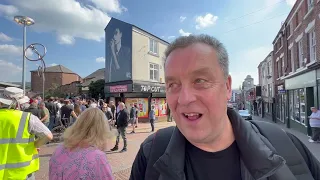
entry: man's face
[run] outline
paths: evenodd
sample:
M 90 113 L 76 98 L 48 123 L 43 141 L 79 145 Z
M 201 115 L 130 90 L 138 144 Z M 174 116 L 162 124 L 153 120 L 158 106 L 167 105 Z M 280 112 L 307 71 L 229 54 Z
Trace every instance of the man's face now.
M 198 43 L 187 47 L 174 50 L 168 57 L 165 67 L 166 93 L 167 101 L 177 125 L 182 134 L 190 141 L 196 143 L 204 143 L 214 141 L 221 133 L 228 119 L 226 111 L 227 111 L 227 103 L 231 96 L 231 77 L 225 78 L 222 70 L 218 62 L 216 51 L 208 45 Z
M 113 40 L 114 38 L 115 44 L 117 44 L 121 41 L 122 35 L 122 34 L 119 29 L 116 29 L 114 35 Z
M 123 104 L 119 104 L 119 109 L 122 110 L 124 109 L 124 105 Z
M 41 103 L 40 106 L 41 110 L 42 109 L 46 106 L 45 105 Z
M 317 109 L 315 108 L 311 108 L 311 110 L 313 113 L 317 112 Z
M 33 103 L 36 105 L 38 105 L 39 101 L 36 99 L 34 99 Z

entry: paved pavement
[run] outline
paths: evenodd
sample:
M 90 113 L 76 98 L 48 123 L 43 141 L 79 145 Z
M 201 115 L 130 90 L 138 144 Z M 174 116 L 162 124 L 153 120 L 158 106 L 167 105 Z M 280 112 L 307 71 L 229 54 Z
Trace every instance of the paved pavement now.
M 123 153 L 113 152 L 106 152 L 106 155 L 112 168 L 113 173 L 116 180 L 128 180 L 130 175 L 131 169 L 132 164 L 141 144 L 145 138 L 151 134 L 151 128 L 149 123 L 140 123 L 137 129 L 135 134 L 127 134 L 128 144 L 128 151 Z M 50 144 L 41 148 L 39 153 L 40 157 L 40 170 L 36 174 L 36 180 L 45 180 L 49 179 L 48 177 L 49 161 L 51 156 L 58 144 Z M 169 126 L 173 126 L 176 124 L 173 122 L 160 122 L 155 124 L 155 129 L 165 128 Z M 108 150 L 114 147 L 115 141 L 115 137 L 108 145 Z M 123 144 L 122 139 L 120 141 L 119 148 L 121 151 Z M 133 130 L 130 126 L 127 129 L 127 133 L 129 133 Z
M 287 131 L 291 133 L 300 139 L 308 148 L 319 161 L 320 161 L 320 143 L 312 143 L 308 142 L 309 137 L 307 135 L 293 129 L 290 129 L 286 128 L 284 124 L 280 123 L 276 123 L 278 126 Z M 258 116 L 253 116 L 253 119 L 256 120 L 266 121 L 268 122 L 275 123 L 269 118 L 262 118 Z

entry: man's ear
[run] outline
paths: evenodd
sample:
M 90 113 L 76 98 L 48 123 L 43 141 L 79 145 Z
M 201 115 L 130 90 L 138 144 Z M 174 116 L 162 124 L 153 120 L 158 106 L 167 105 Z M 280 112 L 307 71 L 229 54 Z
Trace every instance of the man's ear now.
M 230 75 L 228 75 L 226 83 L 227 95 L 227 100 L 230 100 L 232 95 L 232 79 Z

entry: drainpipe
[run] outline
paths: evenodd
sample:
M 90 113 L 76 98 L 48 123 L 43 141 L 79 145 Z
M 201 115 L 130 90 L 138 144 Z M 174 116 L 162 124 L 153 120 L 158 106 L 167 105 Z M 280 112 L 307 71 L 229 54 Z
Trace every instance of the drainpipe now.
M 285 53 L 285 58 L 287 62 L 285 69 L 286 74 L 288 70 L 288 63 L 289 65 L 288 58 L 288 43 L 287 36 L 288 38 L 287 29 L 287 22 L 285 22 L 284 25 L 285 29 L 284 31 L 284 35 L 285 41 L 284 39 L 285 46 L 284 44 L 285 50 L 284 49 Z M 290 116 L 289 111 L 290 113 L 289 108 L 290 110 L 289 105 L 290 107 L 289 102 L 289 93 L 290 92 L 286 91 L 286 96 L 287 96 L 286 100 L 285 104 L 286 102 L 286 107 L 287 117 L 285 117 L 286 119 L 285 118 L 285 123 L 287 128 L 290 128 Z M 291 63 L 291 67 L 292 69 L 292 65 Z M 286 87 L 285 88 L 286 90 Z

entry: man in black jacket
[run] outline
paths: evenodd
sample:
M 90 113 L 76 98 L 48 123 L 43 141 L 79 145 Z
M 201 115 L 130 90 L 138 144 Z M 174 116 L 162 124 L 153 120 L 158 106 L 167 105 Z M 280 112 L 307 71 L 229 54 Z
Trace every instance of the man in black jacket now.
M 185 37 L 180 37 L 170 44 L 166 51 L 165 76 L 167 102 L 178 127 L 172 127 L 161 130 L 150 136 L 142 143 L 133 165 L 130 180 L 205 180 L 210 179 L 227 180 L 320 180 L 320 167 L 319 162 L 301 142 L 296 137 L 281 130 L 275 125 L 269 123 L 244 121 L 233 109 L 227 109 L 227 103 L 231 96 L 231 77 L 229 73 L 229 65 L 228 54 L 224 46 L 216 39 L 207 35 L 192 35 Z
M 124 144 L 123 149 L 119 152 L 123 152 L 127 151 L 127 144 L 126 133 L 126 129 L 128 125 L 129 117 L 129 113 L 125 107 L 125 105 L 122 101 L 119 105 L 120 110 L 118 114 L 118 116 L 116 120 L 116 124 L 118 132 L 117 139 L 116 138 L 116 143 L 115 147 L 110 150 L 113 151 L 117 151 L 118 149 L 119 142 L 120 138 L 120 134 L 124 142 Z

